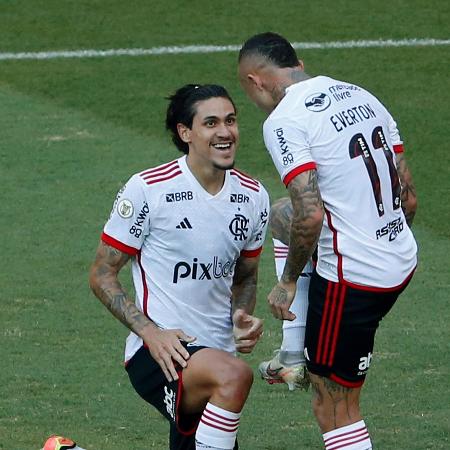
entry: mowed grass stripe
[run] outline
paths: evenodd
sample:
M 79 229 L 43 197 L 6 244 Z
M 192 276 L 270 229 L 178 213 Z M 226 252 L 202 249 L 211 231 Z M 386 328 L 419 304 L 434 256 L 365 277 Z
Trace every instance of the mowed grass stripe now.
M 150 56 L 155 55 L 205 53 L 236 52 L 240 49 L 241 45 L 189 45 L 187 46 L 167 46 L 148 48 L 130 48 L 108 49 L 103 50 L 97 49 L 64 50 L 58 51 L 34 52 L 4 52 L 0 53 L 0 60 L 41 60 L 67 58 L 100 58 L 124 56 Z M 391 39 L 383 40 L 361 40 L 341 41 L 319 42 L 294 42 L 293 46 L 297 49 L 340 49 L 363 48 L 398 47 L 441 46 L 450 44 L 450 39 L 438 39 L 427 38 L 423 39 L 407 39 L 395 40 Z

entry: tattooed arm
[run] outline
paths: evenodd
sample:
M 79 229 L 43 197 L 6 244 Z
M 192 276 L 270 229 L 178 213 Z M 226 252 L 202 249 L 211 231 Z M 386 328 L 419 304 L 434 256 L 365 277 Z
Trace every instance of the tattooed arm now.
M 237 350 L 242 353 L 250 353 L 253 349 L 262 334 L 263 328 L 262 320 L 253 316 L 256 300 L 257 275 L 259 262 L 259 257 L 247 257 L 241 256 L 236 263 L 235 273 L 233 278 L 232 293 L 232 307 L 233 329 Z
M 273 237 L 288 246 L 289 245 L 291 224 L 293 214 L 293 210 L 291 201 L 289 197 L 283 197 L 275 202 L 271 207 L 270 222 L 270 228 L 272 232 Z
M 153 324 L 135 305 L 134 301 L 129 298 L 123 289 L 118 279 L 118 273 L 127 263 L 131 256 L 116 249 L 100 241 L 95 261 L 91 268 L 90 275 L 90 286 L 94 293 L 113 315 L 132 331 L 140 336 L 147 325 Z
M 288 185 L 293 211 L 289 239 L 289 250 L 283 273 L 280 281 L 269 294 L 269 303 L 274 316 L 280 319 L 295 320 L 295 315 L 288 310 L 294 298 L 296 290 L 296 282 L 308 260 L 311 256 L 317 244 L 322 225 L 324 210 L 317 182 L 317 174 L 315 170 L 311 170 L 302 173 L 295 177 Z
M 396 153 L 396 160 L 397 170 L 399 177 L 401 185 L 401 196 L 402 208 L 406 218 L 407 224 L 411 227 L 416 211 L 417 207 L 417 203 L 416 190 L 413 183 L 412 176 L 403 153 Z
M 130 256 L 100 241 L 95 260 L 90 271 L 90 286 L 94 293 L 113 315 L 132 331 L 143 339 L 154 359 L 158 362 L 169 381 L 178 379 L 178 375 L 175 369 L 174 361 L 185 367 L 189 354 L 180 343 L 180 339 L 190 341 L 195 339 L 184 334 L 183 330 L 161 330 L 139 310 L 123 289 L 118 279 L 118 274 L 128 261 Z

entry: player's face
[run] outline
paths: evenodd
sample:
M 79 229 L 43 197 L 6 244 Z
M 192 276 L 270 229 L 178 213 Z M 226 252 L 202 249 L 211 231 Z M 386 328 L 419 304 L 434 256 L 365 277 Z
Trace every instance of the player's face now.
M 234 164 L 235 154 L 238 143 L 239 137 L 238 127 L 236 117 L 236 112 L 232 104 L 228 99 L 220 97 L 214 97 L 207 100 L 197 102 L 195 115 L 193 119 L 192 127 L 189 131 L 189 153 L 188 157 L 191 163 L 197 163 L 203 165 L 211 165 L 215 168 L 224 170 L 231 169 Z

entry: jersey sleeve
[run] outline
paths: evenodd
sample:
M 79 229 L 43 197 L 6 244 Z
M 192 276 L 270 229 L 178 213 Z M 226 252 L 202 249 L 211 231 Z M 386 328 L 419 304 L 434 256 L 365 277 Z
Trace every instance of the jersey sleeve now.
M 118 193 L 113 206 L 109 219 L 105 225 L 101 238 L 103 242 L 127 254 L 134 255 L 138 253 L 149 230 L 149 206 L 146 199 L 144 191 L 144 186 L 137 175 L 132 177 Z
M 287 186 L 294 177 L 305 171 L 315 169 L 316 165 L 312 157 L 308 140 L 305 132 L 293 122 L 286 119 L 272 119 L 269 117 L 264 124 L 263 133 L 265 144 L 268 150 L 284 184 Z
M 270 210 L 270 203 L 268 194 L 264 187 L 260 184 L 261 188 L 256 202 L 255 209 L 256 218 L 254 227 L 245 247 L 241 252 L 241 255 L 247 257 L 256 257 L 261 253 L 267 230 Z
M 392 116 L 388 113 L 389 121 L 389 132 L 392 144 L 393 144 L 393 149 L 395 153 L 403 153 L 404 149 L 402 140 L 401 139 L 400 134 L 398 130 L 397 125 L 395 121 Z

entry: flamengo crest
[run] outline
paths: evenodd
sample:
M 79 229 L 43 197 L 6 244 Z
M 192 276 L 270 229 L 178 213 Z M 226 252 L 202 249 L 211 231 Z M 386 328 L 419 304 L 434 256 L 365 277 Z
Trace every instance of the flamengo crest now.
M 230 232 L 234 235 L 234 240 L 239 240 L 241 241 L 247 239 L 248 226 L 249 220 L 244 216 L 240 214 L 235 214 L 234 219 L 230 222 L 229 227 Z

